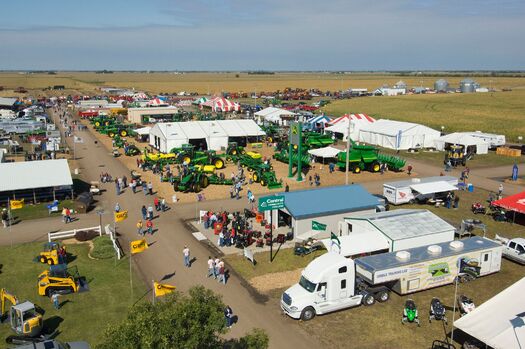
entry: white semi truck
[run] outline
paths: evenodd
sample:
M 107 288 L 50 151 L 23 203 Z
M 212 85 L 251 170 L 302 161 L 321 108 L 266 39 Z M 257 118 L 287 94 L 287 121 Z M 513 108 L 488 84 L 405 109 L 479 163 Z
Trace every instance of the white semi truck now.
M 471 238 L 394 252 L 368 256 L 352 260 L 335 253 L 327 253 L 313 260 L 303 271 L 299 282 L 284 292 L 281 298 L 281 308 L 286 314 L 295 319 L 310 320 L 315 316 L 363 304 L 368 306 L 373 305 L 375 301 L 384 302 L 389 300 L 391 290 L 401 295 L 453 283 L 456 277 L 469 280 L 499 271 L 501 266 L 502 246 L 494 241 L 485 238 L 473 237 Z

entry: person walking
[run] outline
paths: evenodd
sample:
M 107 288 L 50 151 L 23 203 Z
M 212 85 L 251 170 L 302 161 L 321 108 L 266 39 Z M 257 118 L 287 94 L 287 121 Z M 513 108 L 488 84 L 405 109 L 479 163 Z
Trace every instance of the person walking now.
M 65 206 L 62 211 L 63 221 L 63 222 L 67 224 L 67 216 L 66 214 L 67 210 L 66 212 L 67 208 Z
M 407 168 L 407 174 L 410 176 L 413 169 L 412 165 L 410 163 Z
M 160 203 L 162 212 L 165 212 L 167 209 L 167 207 L 165 198 L 162 198 Z
M 153 225 L 152 220 L 147 220 L 146 223 L 147 232 L 151 235 L 153 235 Z
M 144 181 L 143 180 L 142 185 L 143 192 L 145 196 L 148 195 L 148 186 L 146 182 Z
M 332 161 L 329 165 L 329 172 L 332 173 L 335 171 L 335 165 Z
M 119 196 L 120 194 L 120 185 L 118 179 L 119 178 L 115 179 L 115 181 L 116 195 Z
M 459 200 L 460 200 L 458 195 L 455 195 L 454 200 L 454 206 L 453 204 L 454 209 L 458 209 L 459 207 Z
M 207 264 L 208 262 L 208 274 L 207 276 L 208 278 L 212 276 L 216 279 L 215 270 L 215 265 L 214 260 L 210 255 Z
M 148 182 L 147 186 L 149 194 L 150 195 L 152 196 L 153 194 L 153 186 L 151 181 L 149 182 Z
M 219 269 L 220 259 L 216 256 L 214 261 L 215 271 L 215 278 L 216 280 L 219 276 Z
M 227 328 L 231 328 L 233 323 L 233 312 L 230 306 L 228 305 L 227 305 L 224 311 L 225 318 L 226 322 Z
M 51 300 L 55 309 L 58 310 L 60 307 L 59 299 L 59 295 L 58 292 L 54 292 L 51 297 Z
M 127 177 L 124 175 L 122 178 L 123 188 L 126 188 L 127 186 Z
M 500 183 L 498 190 L 498 197 L 501 199 L 503 191 L 504 191 L 504 188 L 503 183 Z
M 138 236 L 139 235 L 143 235 L 143 224 L 142 220 L 139 220 L 136 225 L 137 229 Z
M 145 205 L 143 205 L 141 209 L 141 213 L 142 213 L 143 220 L 146 220 L 147 218 L 147 209 Z
M 115 212 L 118 213 L 120 212 L 121 208 L 118 202 L 117 202 L 115 206 Z
M 218 280 L 220 284 L 221 282 L 226 285 L 226 280 L 225 269 L 224 262 L 221 260 L 220 259 L 219 266 L 219 276 Z
M 186 245 L 183 250 L 184 265 L 189 268 L 190 268 L 190 251 L 188 247 Z
M 66 223 L 70 223 L 72 221 L 71 216 L 71 211 L 70 209 L 66 207 L 65 212 L 66 210 L 65 215 L 65 219 Z
M 155 209 L 157 212 L 160 211 L 160 203 L 158 197 L 155 197 L 154 199 L 154 203 Z
M 8 227 L 8 213 L 7 209 L 4 208 L 2 211 L 1 218 L 4 229 Z
M 149 220 L 153 220 L 154 214 L 153 206 L 150 204 L 148 207 L 147 212 L 148 210 L 148 218 Z
M 130 186 L 134 195 L 136 192 L 136 181 L 134 180 L 132 180 L 130 184 Z

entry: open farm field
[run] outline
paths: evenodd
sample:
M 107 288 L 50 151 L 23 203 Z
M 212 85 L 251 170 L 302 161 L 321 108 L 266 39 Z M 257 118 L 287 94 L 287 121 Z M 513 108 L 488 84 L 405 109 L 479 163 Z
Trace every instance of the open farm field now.
M 403 96 L 381 97 L 366 97 L 335 101 L 322 108 L 327 113 L 333 115 L 341 115 L 347 113 L 365 113 L 378 119 L 381 118 L 421 123 L 438 130 L 444 125 L 446 133 L 457 131 L 480 131 L 507 135 L 507 141 L 517 142 L 517 136 L 525 136 L 525 89 L 520 89 L 507 92 L 460 94 L 408 95 Z
M 55 76 L 43 73 L 33 74 L 6 73 L 0 73 L 0 85 L 7 89 L 2 94 L 21 86 L 30 89 L 41 89 L 55 85 L 64 85 L 69 90 L 89 92 L 101 86 L 109 86 L 144 90 L 151 93 L 168 93 L 184 91 L 202 94 L 216 94 L 224 91 L 235 92 L 272 91 L 288 87 L 297 88 L 328 90 L 334 91 L 351 88 L 365 88 L 372 90 L 385 84 L 392 85 L 401 80 L 405 81 L 409 86 L 432 86 L 439 76 L 434 77 L 404 76 L 393 74 L 358 73 L 350 74 L 316 73 L 278 73 L 271 75 L 263 75 L 243 73 L 186 73 L 182 74 L 170 73 L 148 73 L 118 72 L 110 74 L 98 74 L 94 72 L 58 72 Z M 483 86 L 498 88 L 525 88 L 525 78 L 480 76 L 473 78 Z M 451 86 L 458 86 L 463 77 L 446 77 Z M 60 91 L 48 91 L 49 94 L 62 92 Z

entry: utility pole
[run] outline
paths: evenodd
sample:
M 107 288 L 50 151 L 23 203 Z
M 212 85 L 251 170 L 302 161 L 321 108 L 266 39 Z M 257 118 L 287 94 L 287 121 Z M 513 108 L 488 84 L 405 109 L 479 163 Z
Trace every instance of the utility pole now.
M 345 162 L 346 162 L 345 182 L 346 185 L 348 185 L 349 179 L 349 173 L 348 175 L 349 169 L 349 163 L 350 143 L 350 117 L 348 117 L 348 122 L 347 137 L 346 156 Z

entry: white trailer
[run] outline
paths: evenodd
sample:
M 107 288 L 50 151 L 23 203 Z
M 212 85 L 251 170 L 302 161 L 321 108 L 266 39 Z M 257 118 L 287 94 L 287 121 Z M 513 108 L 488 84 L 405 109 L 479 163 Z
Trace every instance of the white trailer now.
M 374 255 L 351 260 L 335 253 L 327 253 L 315 259 L 303 270 L 300 281 L 284 292 L 281 298 L 281 309 L 290 317 L 307 321 L 316 316 L 360 305 L 373 305 L 375 301 L 384 302 L 388 300 L 390 290 L 402 295 L 452 283 L 457 276 L 461 280 L 470 280 L 499 271 L 501 266 L 502 245 L 486 238 L 474 237 L 468 239 L 411 249 L 404 251 Z
M 396 205 L 407 203 L 424 202 L 429 199 L 435 198 L 441 194 L 451 191 L 457 190 L 458 180 L 456 177 L 448 176 L 433 176 L 435 177 L 417 178 L 411 178 L 413 179 L 386 183 L 383 184 L 383 196 L 387 199 L 389 203 Z
M 500 146 L 504 146 L 506 143 L 506 139 L 505 135 L 491 134 L 487 133 L 483 133 L 480 131 L 476 131 L 474 132 L 470 132 L 467 134 L 473 137 L 478 138 L 479 138 L 483 140 L 488 143 L 489 143 L 489 147 L 490 149 L 494 149 Z

